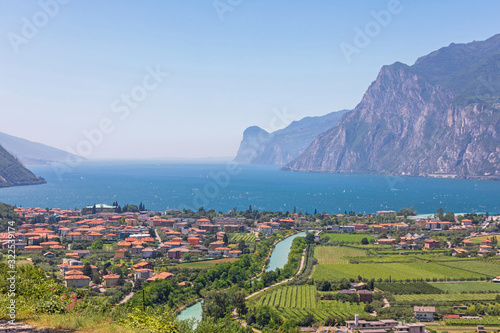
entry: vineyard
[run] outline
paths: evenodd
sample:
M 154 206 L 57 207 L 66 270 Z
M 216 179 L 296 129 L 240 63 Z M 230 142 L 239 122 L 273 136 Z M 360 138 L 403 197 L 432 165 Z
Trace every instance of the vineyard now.
M 354 243 L 361 243 L 362 238 L 367 238 L 368 241 L 376 239 L 372 236 L 371 235 L 359 234 L 355 234 L 333 233 L 322 233 L 320 236 L 321 239 L 326 239 L 324 238 L 328 237 L 330 242 L 335 242 Z
M 451 293 L 474 292 L 500 292 L 500 284 L 497 284 L 489 282 L 466 282 L 462 283 L 439 283 L 431 284 L 435 287 L 445 292 Z
M 362 250 L 357 249 L 348 247 L 330 246 L 316 246 L 314 250 L 314 255 L 318 260 L 318 264 L 349 264 L 347 257 L 358 257 L 365 256 L 366 252 Z
M 485 268 L 484 270 L 472 268 L 471 265 L 478 263 L 469 261 L 463 262 L 458 261 L 456 262 L 448 262 L 439 264 L 430 262 L 394 263 L 362 264 L 321 264 L 317 265 L 312 276 L 316 280 L 335 280 L 355 278 L 359 276 L 368 278 L 397 280 L 430 279 L 444 279 L 449 278 L 456 280 L 485 276 L 485 270 L 490 271 L 494 268 L 498 271 L 500 266 Z
M 258 299 L 255 304 L 256 306 L 268 305 L 274 307 L 280 311 L 285 318 L 293 318 L 298 320 L 311 313 L 318 321 L 323 321 L 329 317 L 334 317 L 339 321 L 353 318 L 355 313 L 359 313 L 361 317 L 370 316 L 364 312 L 364 304 L 352 304 L 348 302 L 344 303 L 339 301 L 316 301 L 316 288 L 311 285 L 302 285 L 298 286 L 288 286 L 275 289 L 265 292 L 263 296 Z
M 482 319 L 445 319 L 445 324 L 451 326 L 461 326 L 468 325 L 466 326 L 487 325 L 500 325 L 500 318 L 498 317 L 486 317 Z
M 229 240 L 232 243 L 240 243 L 238 242 L 243 241 L 246 243 L 250 243 L 255 242 L 256 238 L 255 234 L 251 233 L 235 233 L 233 234 L 232 234 Z
M 303 309 L 308 308 L 316 308 L 316 288 L 311 285 L 302 285 L 300 286 L 291 286 L 275 289 L 270 293 L 267 293 L 256 302 L 257 306 L 268 305 L 277 308 L 299 308 Z
M 440 263 L 443 265 L 472 272 L 480 272 L 484 275 L 491 276 L 496 276 L 500 275 L 500 262 L 496 260 L 491 260 L 487 262 L 483 261 L 475 260 L 477 261 L 456 261 L 446 262 Z
M 433 285 L 423 282 L 401 283 L 388 283 L 382 282 L 380 283 L 376 283 L 376 287 L 384 291 L 385 292 L 389 292 L 395 295 L 410 294 L 438 294 L 445 292 L 439 288 L 439 284 Z
M 420 303 L 424 304 L 427 302 L 457 302 L 480 301 L 495 301 L 497 294 L 495 293 L 485 293 L 481 294 L 429 294 L 407 295 L 395 295 L 396 302 L 400 303 L 403 302 L 416 303 Z

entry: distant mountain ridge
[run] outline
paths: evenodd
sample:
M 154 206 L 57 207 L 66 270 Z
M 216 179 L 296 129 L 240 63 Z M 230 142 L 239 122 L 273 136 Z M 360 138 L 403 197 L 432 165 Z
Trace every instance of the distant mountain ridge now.
M 290 171 L 359 173 L 377 173 L 399 175 L 483 179 L 500 179 L 500 35 L 496 35 L 486 41 L 463 44 L 453 44 L 420 58 L 411 66 L 400 63 L 382 67 L 377 78 L 368 89 L 360 102 L 353 111 L 345 114 L 334 127 L 318 136 L 303 154 L 282 169 Z
M 244 131 L 243 136 L 235 161 L 240 163 L 259 164 L 268 164 L 283 165 L 291 161 L 300 155 L 319 134 L 332 127 L 347 110 L 337 111 L 323 116 L 313 117 L 306 117 L 300 120 L 293 122 L 285 128 L 269 133 L 256 125 L 248 128 Z
M 29 185 L 42 184 L 46 183 L 45 180 L 36 176 L 29 170 L 18 160 L 10 153 L 6 150 L 0 145 L 0 188 L 5 187 L 25 185 Z
M 20 138 L 0 132 L 0 144 L 22 162 L 27 165 L 44 165 L 56 162 L 64 161 L 69 157 L 83 159 L 63 150 L 58 149 L 39 143 Z

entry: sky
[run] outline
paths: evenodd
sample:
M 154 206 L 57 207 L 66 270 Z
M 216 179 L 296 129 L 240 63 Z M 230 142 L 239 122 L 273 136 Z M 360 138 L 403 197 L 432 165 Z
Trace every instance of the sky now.
M 411 65 L 417 58 L 449 44 L 484 40 L 500 32 L 498 21 L 500 3 L 496 0 L 474 1 L 357 0 L 345 1 L 323 0 L 251 0 L 146 1 L 112 0 L 107 1 L 47 0 L 31 1 L 1 0 L 0 8 L 0 131 L 76 153 L 90 159 L 142 159 L 228 157 L 235 156 L 245 128 L 256 125 L 270 131 L 284 127 L 294 120 L 355 107 L 382 66 L 398 61 Z

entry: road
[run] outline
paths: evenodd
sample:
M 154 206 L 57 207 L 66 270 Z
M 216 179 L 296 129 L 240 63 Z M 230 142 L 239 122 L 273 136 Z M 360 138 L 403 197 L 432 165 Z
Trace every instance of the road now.
M 118 304 L 122 304 L 125 303 L 134 296 L 135 292 L 133 290 L 135 285 L 134 281 L 130 281 L 132 282 L 132 287 L 131 291 L 132 290 L 125 298 L 121 300 Z

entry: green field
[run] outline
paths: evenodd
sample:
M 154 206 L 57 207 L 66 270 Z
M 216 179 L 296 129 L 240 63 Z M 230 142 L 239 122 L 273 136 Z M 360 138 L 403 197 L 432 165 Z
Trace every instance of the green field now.
M 495 260 L 491 260 L 487 262 L 485 261 L 478 260 L 474 261 L 458 261 L 444 262 L 440 263 L 440 264 L 459 269 L 466 270 L 472 272 L 476 272 L 481 273 L 488 276 L 496 276 L 500 275 L 500 262 Z
M 255 234 L 251 233 L 232 233 L 230 239 L 228 240 L 232 243 L 238 243 L 241 241 L 243 241 L 247 243 L 255 242 L 256 238 Z
M 493 283 L 489 282 L 466 282 L 462 283 L 433 283 L 432 286 L 450 294 L 475 291 L 474 292 L 500 292 L 500 284 Z
M 113 244 L 103 244 L 103 250 L 108 251 L 112 251 L 113 249 Z
M 452 278 L 458 280 L 462 278 L 468 278 L 486 276 L 479 270 L 475 272 L 453 267 L 446 265 L 442 265 L 435 263 L 417 262 L 411 263 L 390 263 L 368 264 L 320 264 L 316 266 L 313 275 L 314 280 L 339 280 L 343 278 L 356 278 L 359 276 L 366 278 L 385 279 L 399 280 L 414 279 Z M 471 262 L 463 262 L 464 266 L 471 264 Z M 462 262 L 451 262 L 448 264 L 460 263 Z
M 329 246 L 316 246 L 314 249 L 314 257 L 318 259 L 318 264 L 349 264 L 347 257 L 352 257 L 365 256 L 366 252 L 362 250 L 347 247 Z
M 351 243 L 360 243 L 363 238 L 367 238 L 368 241 L 376 239 L 373 236 L 365 234 L 356 234 L 334 233 L 321 233 L 320 238 L 320 239 L 324 239 L 327 235 L 329 237 L 330 241 L 335 241 L 339 242 L 341 241 Z
M 488 236 L 483 236 L 473 237 L 469 239 L 476 245 L 482 243 L 480 242 L 487 239 L 491 240 L 493 236 L 494 236 L 498 239 L 500 239 L 500 235 L 487 235 Z
M 424 305 L 427 302 L 457 302 L 480 301 L 494 301 L 498 294 L 494 293 L 486 293 L 482 294 L 427 294 L 399 295 L 395 295 L 396 302 L 419 302 Z
M 290 286 L 275 288 L 271 290 L 264 292 L 262 296 L 255 301 L 256 306 L 268 305 L 276 308 L 287 319 L 293 318 L 298 320 L 311 313 L 318 321 L 323 321 L 328 317 L 332 316 L 339 320 L 343 320 L 353 318 L 355 313 L 359 314 L 363 317 L 370 316 L 364 312 L 364 304 L 352 304 L 348 302 L 332 301 L 317 301 L 316 297 L 317 293 L 316 288 L 311 285 L 303 285 L 299 286 Z
M 224 258 L 226 259 L 210 260 L 195 262 L 183 263 L 177 266 L 180 268 L 199 269 L 207 269 L 215 267 L 217 264 L 227 262 L 233 262 L 239 259 L 237 258 Z

